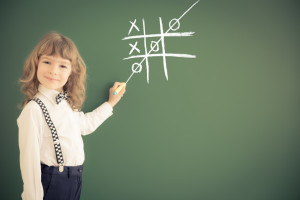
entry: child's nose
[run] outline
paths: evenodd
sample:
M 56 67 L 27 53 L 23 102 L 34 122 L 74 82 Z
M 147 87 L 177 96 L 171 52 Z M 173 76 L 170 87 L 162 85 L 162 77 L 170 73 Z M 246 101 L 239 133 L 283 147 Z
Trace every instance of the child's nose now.
M 50 73 L 53 74 L 58 74 L 59 66 L 54 64 L 50 69 Z

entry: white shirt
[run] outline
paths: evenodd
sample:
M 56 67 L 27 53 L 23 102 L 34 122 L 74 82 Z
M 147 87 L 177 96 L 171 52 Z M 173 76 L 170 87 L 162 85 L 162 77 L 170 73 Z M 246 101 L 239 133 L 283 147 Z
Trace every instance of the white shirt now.
M 38 104 L 34 101 L 30 101 L 24 108 L 17 120 L 19 132 L 20 165 L 23 182 L 23 187 L 22 200 L 43 200 L 43 189 L 41 181 L 41 163 L 51 166 L 58 166 L 56 158 L 52 136 L 49 128 L 44 118 L 43 112 Z M 89 134 L 96 130 L 106 119 L 112 115 L 113 110 L 110 104 L 106 102 L 101 105 L 93 111 L 85 114 L 83 112 L 73 111 L 68 103 L 63 99 L 58 105 L 55 98 L 59 92 L 55 90 L 51 90 L 46 88 L 40 84 L 36 95 L 45 105 L 56 128 L 60 142 L 65 166 L 73 166 L 82 165 L 85 158 L 83 141 L 81 136 Z

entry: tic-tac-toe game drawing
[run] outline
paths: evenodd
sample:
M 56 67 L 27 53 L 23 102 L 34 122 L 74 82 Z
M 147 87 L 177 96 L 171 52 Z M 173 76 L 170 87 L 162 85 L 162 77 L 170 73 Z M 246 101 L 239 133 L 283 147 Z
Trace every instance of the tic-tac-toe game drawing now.
M 165 47 L 165 38 L 170 37 L 188 37 L 193 36 L 194 32 L 179 32 L 180 26 L 180 20 L 200 1 L 197 1 L 184 12 L 180 17 L 170 20 L 167 27 L 163 26 L 163 21 L 161 17 L 159 17 L 159 21 L 160 33 L 154 34 L 147 34 L 146 29 L 146 24 L 145 19 L 142 19 L 142 27 L 137 26 L 137 19 L 130 21 L 130 27 L 128 32 L 128 36 L 123 38 L 122 40 L 128 40 L 130 48 L 129 56 L 123 59 L 124 60 L 133 59 L 138 60 L 131 65 L 132 73 L 126 82 L 127 83 L 135 73 L 140 73 L 144 67 L 146 68 L 147 78 L 147 83 L 149 83 L 149 71 L 150 67 L 149 64 L 148 59 L 152 57 L 162 57 L 164 72 L 166 78 L 168 81 L 167 58 L 168 57 L 196 58 L 196 56 L 194 55 L 179 53 L 172 53 L 166 52 Z M 138 35 L 132 35 L 133 30 L 136 32 L 142 33 Z M 145 54 L 141 54 L 142 48 Z M 143 39 L 143 42 L 142 42 L 138 39 Z M 151 41 L 149 46 L 147 42 Z

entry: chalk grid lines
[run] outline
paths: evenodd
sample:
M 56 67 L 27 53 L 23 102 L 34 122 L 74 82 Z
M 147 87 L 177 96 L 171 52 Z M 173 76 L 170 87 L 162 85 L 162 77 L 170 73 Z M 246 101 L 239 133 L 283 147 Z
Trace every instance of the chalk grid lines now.
M 183 33 L 175 32 L 169 33 L 169 31 L 177 31 L 180 27 L 180 20 L 183 16 L 187 14 L 190 9 L 196 5 L 199 1 L 196 2 L 177 19 L 176 18 L 172 19 L 169 23 L 169 28 L 165 33 L 163 30 L 163 25 L 161 17 L 159 17 L 160 30 L 160 34 L 151 34 L 147 35 L 146 32 L 145 20 L 142 18 L 143 28 L 143 35 L 140 35 L 124 37 L 122 40 L 130 40 L 143 38 L 145 55 L 135 55 L 127 57 L 122 60 L 125 60 L 139 58 L 144 58 L 139 62 L 132 64 L 132 73 L 126 82 L 127 83 L 135 73 L 140 73 L 142 70 L 142 63 L 146 60 L 146 65 L 147 81 L 149 84 L 149 64 L 148 57 L 163 57 L 163 64 L 165 76 L 168 81 L 168 75 L 167 68 L 166 57 L 173 57 L 192 58 L 196 58 L 196 55 L 182 54 L 166 53 L 165 50 L 165 40 L 164 42 L 165 37 L 184 37 L 193 36 L 194 32 L 181 32 Z M 151 46 L 149 53 L 147 46 L 147 39 L 159 37 L 161 38 L 157 41 L 151 41 Z M 131 55 L 135 51 L 140 52 L 137 46 L 138 44 L 136 40 L 135 45 L 129 44 L 132 48 L 128 55 Z M 130 34 L 134 27 L 137 31 L 140 31 L 137 25 L 135 25 L 136 19 L 132 23 L 130 20 L 131 26 L 128 35 Z M 161 41 L 161 53 L 150 53 L 159 51 L 159 44 Z

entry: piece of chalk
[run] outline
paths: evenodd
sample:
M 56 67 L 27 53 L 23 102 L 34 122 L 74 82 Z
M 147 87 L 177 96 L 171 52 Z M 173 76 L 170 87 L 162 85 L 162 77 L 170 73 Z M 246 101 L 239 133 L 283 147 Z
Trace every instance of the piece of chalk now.
M 115 95 L 119 93 L 122 89 L 125 85 L 126 87 L 126 83 L 121 84 L 114 92 L 113 95 Z

